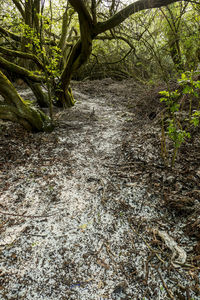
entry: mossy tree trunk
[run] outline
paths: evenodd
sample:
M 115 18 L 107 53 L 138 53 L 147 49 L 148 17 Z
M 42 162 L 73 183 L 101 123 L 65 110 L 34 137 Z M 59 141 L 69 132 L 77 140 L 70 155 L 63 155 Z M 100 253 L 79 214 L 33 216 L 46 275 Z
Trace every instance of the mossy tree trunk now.
M 28 85 L 30 87 L 34 94 L 36 98 L 38 105 L 43 108 L 45 107 L 49 107 L 49 103 L 47 94 L 42 91 L 41 84 L 38 82 L 45 81 L 45 78 L 37 75 L 35 75 L 32 73 L 27 69 L 19 66 L 7 60 L 0 57 L 0 66 L 14 74 L 21 77 Z M 32 61 L 37 67 L 40 70 L 44 71 L 44 66 L 43 64 L 37 56 L 31 53 L 27 53 L 19 51 L 16 51 L 9 49 L 0 46 L 0 53 L 4 54 L 9 57 L 15 58 L 19 57 L 28 60 L 32 60 Z
M 85 63 L 86 63 L 92 51 L 92 40 L 94 36 L 93 34 L 94 26 L 92 18 L 84 2 L 85 1 L 73 0 L 69 0 L 69 2 L 74 8 L 77 13 L 78 13 L 80 30 L 80 38 L 75 45 L 72 50 L 69 56 L 65 67 L 62 73 L 61 78 L 61 85 L 58 93 L 57 94 L 60 102 L 65 106 L 69 107 L 74 105 L 74 100 L 72 92 L 69 86 L 72 75 Z
M 26 82 L 31 89 L 35 96 L 38 104 L 41 108 L 48 108 L 49 106 L 49 102 L 47 93 L 44 93 L 41 87 L 41 84 L 39 83 L 33 82 L 29 80 L 25 79 Z
M 0 103 L 0 118 L 5 120 L 9 120 L 13 122 L 16 122 L 22 125 L 26 129 L 32 131 L 48 131 L 52 129 L 52 126 L 49 117 L 45 115 L 42 111 L 38 110 L 30 105 L 30 104 L 22 99 L 12 84 L 4 74 L 0 70 L 0 94 L 4 99 L 4 101 Z
M 41 82 L 45 82 L 45 77 L 42 76 L 32 72 L 27 69 L 23 67 L 21 67 L 7 60 L 0 57 L 0 67 L 21 78 L 26 82 L 31 89 L 35 96 L 38 104 L 41 108 L 49 107 L 49 102 L 48 98 L 47 93 L 43 92 L 42 88 L 41 87 Z M 34 54 L 25 53 L 17 51 L 8 50 L 7 53 L 8 56 L 16 57 L 22 57 L 26 59 L 30 59 L 33 61 L 42 69 L 44 68 L 42 64 L 37 58 Z M 2 47 L 0 47 L 0 52 L 4 53 L 6 49 Z

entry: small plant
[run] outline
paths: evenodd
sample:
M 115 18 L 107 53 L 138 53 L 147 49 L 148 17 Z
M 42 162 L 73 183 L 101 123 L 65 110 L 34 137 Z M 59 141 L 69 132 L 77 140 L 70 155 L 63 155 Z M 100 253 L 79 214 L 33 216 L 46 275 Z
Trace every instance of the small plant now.
M 165 96 L 160 99 L 160 102 L 165 102 L 166 105 L 168 110 L 168 113 L 173 114 L 178 111 L 179 111 L 180 106 L 177 102 L 181 95 L 178 91 L 179 90 L 176 90 L 171 92 L 169 91 L 160 91 L 159 93 L 163 96 Z
M 191 121 L 190 121 L 193 126 L 194 124 L 194 128 L 195 127 L 199 126 L 200 115 L 200 111 L 194 111 L 191 118 Z
M 169 91 L 161 91 L 160 93 L 163 97 L 159 100 L 165 103 L 166 107 L 166 111 L 165 115 L 162 115 L 162 128 L 161 149 L 161 153 L 166 165 L 169 165 L 168 159 L 167 140 L 167 136 L 173 143 L 173 152 L 171 160 L 171 165 L 173 168 L 177 156 L 178 150 L 181 146 L 187 139 L 191 137 L 191 133 L 190 132 L 191 126 L 197 127 L 199 125 L 200 115 L 199 105 L 200 93 L 200 81 L 194 80 L 194 72 L 186 72 L 181 75 L 181 79 L 178 81 L 181 87 L 181 90 Z M 179 102 L 182 98 L 186 94 L 189 101 L 189 109 L 187 113 L 189 115 L 185 118 L 180 114 L 181 106 Z M 198 102 L 198 109 L 193 111 L 193 100 L 195 97 Z M 182 128 L 184 123 L 184 129 Z
M 199 72 L 196 72 L 192 71 L 190 72 L 186 72 L 181 74 L 181 79 L 178 80 L 179 83 L 182 88 L 182 93 L 183 95 L 187 95 L 189 99 L 189 120 L 191 120 L 192 114 L 192 104 L 194 99 L 196 98 L 198 101 L 199 102 L 198 107 L 199 109 L 200 99 L 200 81 L 198 80 L 194 80 L 193 78 L 198 75 L 199 75 Z
M 190 133 L 185 131 L 186 130 L 179 129 L 176 124 L 175 124 L 173 119 L 171 120 L 169 120 L 169 125 L 167 129 L 168 129 L 167 133 L 170 139 L 173 141 L 174 147 L 172 159 L 172 164 L 171 162 L 172 168 L 174 165 L 178 150 L 183 143 L 185 142 L 186 138 L 190 138 L 191 137 Z

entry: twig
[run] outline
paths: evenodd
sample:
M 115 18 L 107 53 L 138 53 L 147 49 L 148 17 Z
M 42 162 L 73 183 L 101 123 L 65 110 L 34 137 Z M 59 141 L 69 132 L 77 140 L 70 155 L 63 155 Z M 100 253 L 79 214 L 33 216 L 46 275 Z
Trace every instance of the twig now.
M 55 213 L 50 215 L 37 215 L 39 216 L 35 215 L 22 215 L 18 214 L 8 213 L 1 211 L 0 210 L 0 214 L 11 216 L 15 217 L 30 218 L 45 218 L 49 217 L 54 216 L 57 214 L 59 213 Z
M 47 235 L 33 234 L 25 234 L 25 236 L 31 236 L 42 237 L 44 237 L 42 238 L 47 237 Z
M 175 299 L 172 293 L 167 286 L 162 276 L 162 275 L 159 270 L 157 266 L 155 266 L 156 269 L 162 282 L 165 289 L 170 299 L 175 300 Z
M 190 300 L 191 299 L 190 294 L 190 289 L 188 284 L 186 287 L 186 294 L 187 300 Z
M 173 238 L 169 236 L 167 232 L 161 230 L 155 229 L 153 229 L 154 234 L 157 234 L 165 243 L 168 248 L 172 251 L 172 255 L 171 262 L 174 267 L 178 267 L 184 265 L 185 265 L 186 260 L 187 258 L 187 254 L 185 250 L 179 246 L 178 245 Z M 177 257 L 175 261 L 175 258 L 178 254 L 178 259 Z
M 144 280 L 145 284 L 147 285 L 148 284 L 149 272 L 149 263 L 152 258 L 153 258 L 154 254 L 155 253 L 151 253 L 147 258 L 146 263 L 145 261 L 146 273 Z
M 131 224 L 130 225 L 131 229 L 141 238 L 142 238 L 142 239 L 151 252 L 155 254 L 160 261 L 164 264 L 166 264 L 166 263 L 158 254 L 148 243 L 141 234 L 140 234 L 135 230 Z
M 100 180 L 102 184 L 102 190 L 103 188 L 101 199 L 101 203 L 104 204 L 105 204 L 105 185 L 103 180 L 101 178 Z

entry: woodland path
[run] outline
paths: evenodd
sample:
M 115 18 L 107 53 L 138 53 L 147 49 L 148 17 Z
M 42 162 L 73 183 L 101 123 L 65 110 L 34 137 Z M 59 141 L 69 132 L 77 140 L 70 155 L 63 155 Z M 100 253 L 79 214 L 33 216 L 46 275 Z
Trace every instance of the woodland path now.
M 199 299 L 197 288 L 199 275 L 199 269 L 190 260 L 177 267 L 174 262 L 179 260 L 180 252 L 175 253 L 159 235 L 161 231 L 172 238 L 171 243 L 176 242 L 185 253 L 190 253 L 196 242 L 195 238 L 189 238 L 183 231 L 183 216 L 177 217 L 165 208 L 160 190 L 159 182 L 163 169 L 158 142 L 159 128 L 153 126 L 148 116 L 151 112 L 151 107 L 147 108 L 144 115 L 140 115 L 135 108 L 130 110 L 124 103 L 133 103 L 134 98 L 138 99 L 140 92 L 131 82 L 124 84 L 108 79 L 102 81 L 74 83 L 74 95 L 78 100 L 75 107 L 70 110 L 56 113 L 58 125 L 52 134 L 31 134 L 11 124 L 2 124 L 3 144 L 1 148 L 1 188 L 0 199 L 1 227 L 0 254 L 1 266 L 0 299 L 67 300 L 156 299 Z M 173 182 L 173 175 L 169 173 L 161 176 L 169 187 Z M 171 263 L 172 254 L 177 255 Z

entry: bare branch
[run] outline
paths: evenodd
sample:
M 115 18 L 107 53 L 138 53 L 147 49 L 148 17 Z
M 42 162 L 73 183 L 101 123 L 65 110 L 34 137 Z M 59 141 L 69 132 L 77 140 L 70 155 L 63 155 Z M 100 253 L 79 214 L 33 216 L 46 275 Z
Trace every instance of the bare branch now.
M 25 58 L 33 60 L 38 66 L 39 68 L 44 69 L 44 67 L 42 63 L 38 58 L 38 57 L 33 54 L 29 53 L 19 52 L 21 51 L 16 51 L 0 46 L 0 52 L 8 56 L 15 57 Z
M 94 29 L 94 35 L 97 35 L 104 32 L 109 29 L 113 28 L 121 23 L 131 15 L 137 12 L 148 9 L 154 8 L 158 8 L 164 6 L 166 6 L 175 2 L 178 2 L 182 0 L 137 0 L 137 1 L 127 6 L 116 14 L 106 21 L 97 23 L 97 24 Z
M 21 37 L 7 30 L 0 26 L 0 34 L 1 32 L 4 36 L 9 37 L 18 42 L 21 42 Z
M 40 82 L 45 81 L 45 78 L 43 76 L 37 75 L 34 73 L 26 69 L 8 61 L 2 57 L 0 55 L 0 67 L 1 67 L 13 73 L 21 75 L 23 77 L 25 77 L 35 82 Z
M 21 4 L 18 0 L 12 0 L 12 1 L 15 5 L 18 10 L 21 14 L 24 20 L 25 18 L 25 12 Z

